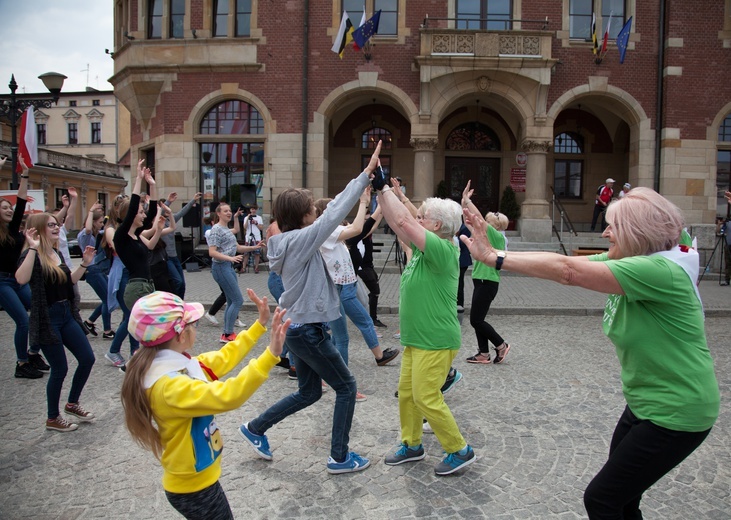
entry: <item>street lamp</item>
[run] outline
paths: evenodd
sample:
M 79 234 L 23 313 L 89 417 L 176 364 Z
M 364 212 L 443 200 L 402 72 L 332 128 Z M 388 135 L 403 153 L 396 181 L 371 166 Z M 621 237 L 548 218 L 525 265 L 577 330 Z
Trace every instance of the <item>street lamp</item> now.
M 16 170 L 18 157 L 17 128 L 17 123 L 21 118 L 24 111 L 31 106 L 35 108 L 51 108 L 53 104 L 57 103 L 66 76 L 55 72 L 49 72 L 38 76 L 52 95 L 52 99 L 17 99 L 16 95 L 16 91 L 18 87 L 13 74 L 9 83 L 10 93 L 10 99 L 0 103 L 0 115 L 4 116 L 8 121 L 11 127 L 12 184 L 10 189 L 16 189 L 18 186 L 18 179 Z

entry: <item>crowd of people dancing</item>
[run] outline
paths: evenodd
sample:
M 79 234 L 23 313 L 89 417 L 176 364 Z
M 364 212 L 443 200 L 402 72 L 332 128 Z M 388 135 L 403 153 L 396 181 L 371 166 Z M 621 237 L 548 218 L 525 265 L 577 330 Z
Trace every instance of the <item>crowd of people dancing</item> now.
M 23 161 L 16 201 L 0 198 L 0 304 L 15 323 L 16 378 L 39 379 L 48 371 L 46 430 L 69 433 L 96 416 L 81 404 L 81 395 L 96 360 L 87 336 L 100 334 L 95 322 L 100 316 L 102 337 L 111 341 L 105 360 L 125 372 L 121 393 L 126 425 L 134 440 L 152 452 L 163 464 L 163 486 L 170 504 L 186 518 L 234 518 L 220 484 L 222 439 L 213 414 L 238 409 L 265 381 L 274 365 L 289 369 L 298 389 L 240 425 L 239 434 L 261 459 L 274 460 L 267 432 L 319 401 L 326 387 L 335 392 L 327 470 L 332 475 L 364 471 L 372 462 L 349 445 L 356 403 L 365 399 L 348 364 L 347 317 L 356 325 L 379 368 L 401 357 L 398 389 L 399 445 L 383 457 L 387 466 L 415 463 L 427 457 L 422 433 L 432 431 L 445 454 L 433 469 L 437 477 L 459 473 L 477 460 L 477 453 L 466 440 L 443 395 L 462 377 L 454 365 L 463 341 L 459 315 L 464 309 L 464 277 L 471 260 L 474 289 L 469 311 L 477 352 L 464 361 L 476 365 L 503 364 L 512 346 L 487 321 L 488 310 L 498 291 L 501 269 L 608 294 L 602 328 L 617 350 L 626 405 L 613 434 L 607 462 L 585 490 L 584 503 L 590 518 L 639 518 L 642 494 L 703 443 L 718 416 L 720 395 L 704 330 L 702 304 L 695 284 L 699 270 L 698 252 L 680 242 L 684 224 L 680 209 L 650 188 L 635 187 L 605 206 L 607 253 L 585 257 L 569 257 L 552 253 L 507 251 L 506 216 L 494 210 L 482 215 L 473 202 L 470 182 L 459 199 L 428 198 L 417 208 L 406 196 L 398 178 L 389 179 L 379 167 L 380 141 L 366 168 L 333 199 L 315 199 L 307 189 L 287 188 L 275 198 L 267 231 L 255 208 L 233 210 L 226 201 L 216 205 L 207 242 L 213 280 L 219 285 L 225 306 L 220 349 L 192 356 L 200 318 L 216 321 L 215 310 L 185 302 L 185 277 L 174 246 L 176 223 L 202 198 L 199 192 L 175 214 L 170 209 L 178 194 L 158 200 L 153 173 L 139 160 L 130 197 L 118 195 L 109 209 L 92 203 L 78 237 L 83 257 L 74 267 L 66 243 L 79 202 L 76 190 L 70 188 L 59 211 L 33 214 L 25 222 L 28 171 Z M 400 278 L 400 349 L 381 347 L 377 309 L 379 289 L 368 238 L 382 218 L 400 242 L 409 260 Z M 235 271 L 247 268 L 250 255 L 257 274 L 265 245 L 269 264 L 268 286 L 277 306 L 272 315 L 267 298 L 249 289 L 246 296 L 257 306 L 259 318 L 248 329 L 238 318 L 244 300 Z M 266 331 L 271 318 L 270 344 L 264 352 L 224 382 L 218 378 L 234 370 Z M 86 320 L 80 316 L 78 283 L 83 278 L 100 300 Z M 68 369 L 66 349 L 78 360 L 66 402 L 61 410 L 61 392 Z M 371 292 L 366 306 L 357 297 L 358 275 Z M 118 307 L 123 317 L 115 331 L 110 314 Z M 129 338 L 129 357 L 122 355 L 122 343 Z M 377 205 L 367 218 L 374 193 Z M 244 225 L 244 243 L 237 238 Z M 357 205 L 353 220 L 345 220 Z

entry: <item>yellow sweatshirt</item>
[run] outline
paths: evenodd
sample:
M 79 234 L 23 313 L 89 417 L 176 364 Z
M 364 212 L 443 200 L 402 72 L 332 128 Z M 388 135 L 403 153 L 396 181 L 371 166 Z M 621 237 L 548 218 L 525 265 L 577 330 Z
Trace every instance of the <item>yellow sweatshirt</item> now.
M 214 413 L 233 410 L 241 406 L 259 387 L 268 377 L 269 370 L 280 360 L 267 349 L 256 359 L 252 359 L 236 376 L 223 381 L 213 381 L 200 369 L 199 360 L 220 378 L 235 368 L 267 329 L 256 322 L 248 330 L 239 334 L 235 340 L 226 344 L 219 350 L 201 354 L 189 360 L 181 354 L 167 350 L 161 351 L 146 374 L 145 385 L 161 438 L 163 449 L 161 462 L 164 471 L 163 486 L 166 491 L 177 493 L 190 493 L 202 490 L 216 482 L 221 475 L 220 458 L 223 447 L 222 435 L 215 422 Z

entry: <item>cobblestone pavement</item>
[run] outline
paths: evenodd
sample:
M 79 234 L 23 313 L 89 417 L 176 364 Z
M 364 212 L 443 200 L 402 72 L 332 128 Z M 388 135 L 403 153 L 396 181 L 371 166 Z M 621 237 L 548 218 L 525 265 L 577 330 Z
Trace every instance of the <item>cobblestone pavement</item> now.
M 398 365 L 377 368 L 358 331 L 351 327 L 350 366 L 367 401 L 356 405 L 350 447 L 372 460 L 372 467 L 353 475 L 328 475 L 326 468 L 334 394 L 329 390 L 318 403 L 275 426 L 268 433 L 275 458 L 271 463 L 260 459 L 239 438 L 235 428 L 296 388 L 284 371 L 275 367 L 265 385 L 238 411 L 217 416 L 225 442 L 222 481 L 236 518 L 396 519 L 424 518 L 559 519 L 585 518 L 582 492 L 606 459 L 611 433 L 624 405 L 615 350 L 601 331 L 599 313 L 605 300 L 601 295 L 520 277 L 505 276 L 490 321 L 513 346 L 504 365 L 469 365 L 463 360 L 477 349 L 468 320 L 463 323 L 463 345 L 455 364 L 465 377 L 446 398 L 464 435 L 479 457 L 462 475 L 437 478 L 432 471 L 442 455 L 437 438 L 425 433 L 426 460 L 390 468 L 382 460 L 399 443 L 398 408 L 394 394 L 398 378 Z M 64 434 L 45 431 L 45 381 L 14 379 L 13 323 L 4 312 L 0 317 L 0 415 L 5 432 L 0 458 L 0 519 L 178 518 L 166 499 L 160 483 L 161 471 L 153 456 L 133 443 L 125 429 L 118 394 L 123 375 L 103 358 L 110 341 L 91 337 L 97 360 L 81 402 L 98 415 L 94 424 L 81 424 L 78 431 Z M 722 392 L 721 416 L 706 442 L 679 467 L 653 487 L 642 500 L 645 519 L 728 519 L 731 508 L 731 404 L 731 360 L 728 317 L 731 290 L 707 279 L 700 285 L 707 311 L 706 329 Z M 391 336 L 398 328 L 398 315 L 387 311 L 397 306 L 397 275 L 384 275 L 381 320 L 389 326 L 382 330 L 384 347 L 398 344 Z M 218 293 L 208 270 L 188 274 L 189 299 L 210 303 Z M 197 350 L 217 349 L 221 329 L 205 323 L 199 327 Z M 241 276 L 241 287 L 250 286 L 265 295 L 266 274 Z M 240 318 L 249 325 L 257 317 L 245 307 Z M 72 357 L 62 399 L 66 397 L 75 362 Z M 81 283 L 83 303 L 91 303 L 91 291 Z M 266 337 L 252 350 L 255 355 L 267 346 Z

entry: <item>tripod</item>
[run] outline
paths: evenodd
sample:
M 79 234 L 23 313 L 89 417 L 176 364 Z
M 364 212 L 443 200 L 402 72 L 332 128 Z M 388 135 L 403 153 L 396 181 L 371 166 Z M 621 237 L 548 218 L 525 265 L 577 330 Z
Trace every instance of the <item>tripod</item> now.
M 390 248 L 385 262 L 378 277 L 379 281 L 391 256 L 391 254 L 395 252 L 395 257 L 394 262 L 398 265 L 399 269 L 399 274 L 402 274 L 403 270 L 403 266 L 405 262 L 403 261 L 404 255 L 399 241 L 398 236 L 395 236 L 392 244 Z
M 194 228 L 190 227 L 192 239 L 193 244 L 192 245 L 193 249 L 191 254 L 186 258 L 182 264 L 184 266 L 193 261 L 195 261 L 198 265 L 202 264 L 207 267 L 210 267 L 209 261 L 206 259 L 199 256 L 195 254 L 195 237 Z
M 709 272 L 711 263 L 716 252 L 716 250 L 720 248 L 719 269 L 719 277 L 718 282 L 720 286 L 722 282 L 722 277 L 724 270 L 724 266 L 725 246 L 726 232 L 724 232 L 719 235 L 715 245 L 703 271 L 702 271 L 698 281 L 698 285 L 702 280 L 706 272 Z

